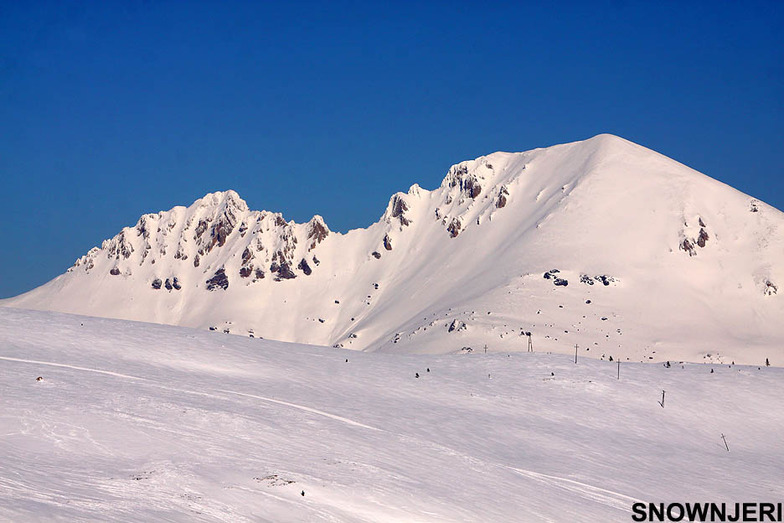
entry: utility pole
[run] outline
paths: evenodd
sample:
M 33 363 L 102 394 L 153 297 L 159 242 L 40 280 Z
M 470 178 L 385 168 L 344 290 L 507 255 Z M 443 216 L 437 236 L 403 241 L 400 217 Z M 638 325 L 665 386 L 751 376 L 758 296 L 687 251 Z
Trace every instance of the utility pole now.
M 579 345 L 575 344 L 575 352 L 574 363 L 577 364 L 577 356 L 578 346 Z
M 727 444 L 725 435 L 722 432 L 721 436 L 724 442 L 726 450 L 729 452 L 728 444 Z

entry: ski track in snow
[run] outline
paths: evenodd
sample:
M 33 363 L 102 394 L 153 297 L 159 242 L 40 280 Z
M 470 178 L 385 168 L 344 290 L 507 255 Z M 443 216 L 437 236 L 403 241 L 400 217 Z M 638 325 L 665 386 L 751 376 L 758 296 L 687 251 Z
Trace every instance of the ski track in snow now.
M 416 441 L 419 445 L 428 445 L 443 453 L 460 457 L 466 461 L 484 468 L 500 468 L 510 470 L 519 475 L 553 487 L 558 488 L 592 501 L 626 512 L 630 504 L 641 500 L 620 493 L 562 477 L 545 474 L 484 460 L 435 442 L 402 434 L 394 434 L 398 439 Z M 0 360 L 56 367 L 111 376 L 123 379 L 142 381 L 152 386 L 169 391 L 195 395 L 217 399 L 226 399 L 225 396 L 208 392 L 195 391 L 166 386 L 145 378 L 94 368 L 37 360 L 33 360 L 0 356 Z M 213 389 L 214 392 L 249 398 L 285 406 L 341 422 L 347 425 L 375 431 L 388 432 L 384 430 L 341 416 L 303 405 L 258 395 L 223 389 Z M 338 521 L 334 515 L 316 511 L 319 516 Z M 279 501 L 290 502 L 284 498 L 263 491 L 265 495 L 273 497 Z
M 544 484 L 565 490 L 571 493 L 576 494 L 592 501 L 606 505 L 624 512 L 628 512 L 630 506 L 634 503 L 644 501 L 620 493 L 566 478 L 544 474 L 522 469 L 507 466 L 507 468 L 524 477 L 531 478 Z
M 627 521 L 633 503 L 643 501 L 766 499 L 782 493 L 778 477 L 784 461 L 778 436 L 784 426 L 780 369 L 694 366 L 668 370 L 658 365 L 630 364 L 619 382 L 604 363 L 590 360 L 575 367 L 568 358 L 546 355 L 479 358 L 359 355 L 348 365 L 330 349 L 203 335 L 202 345 L 167 327 L 158 327 L 153 351 L 145 327 L 110 320 L 69 331 L 72 320 L 48 313 L 4 312 L 0 344 L 16 351 L 0 357 L 0 427 L 0 520 L 43 520 L 316 521 Z M 656 403 L 665 387 L 674 400 L 663 409 Z M 732 452 L 725 451 L 718 435 L 728 433 Z M 295 485 L 264 482 L 279 475 Z M 413 372 L 427 366 L 434 371 L 414 379 Z M 123 338 L 122 348 L 105 342 Z
M 148 379 L 99 369 L 63 364 L 59 363 L 7 357 L 0 356 L 0 360 L 58 367 L 107 375 L 127 379 L 143 381 L 151 385 L 165 390 L 190 394 L 220 399 L 226 399 L 225 397 L 217 394 L 211 394 L 207 392 L 195 391 L 171 387 L 160 384 Z M 335 420 L 350 425 L 376 431 L 380 431 L 380 429 L 337 415 L 326 412 L 307 406 L 257 395 L 228 390 L 217 389 L 212 391 L 225 394 L 229 394 L 256 399 L 267 402 L 286 406 Z
M 268 402 L 287 406 L 326 417 L 332 419 L 342 422 L 349 425 L 356 426 L 375 431 L 380 431 L 382 430 L 341 416 L 332 414 L 306 406 L 283 401 L 261 396 L 229 390 L 220 390 L 219 388 L 218 392 L 257 399 Z
M 523 477 L 531 479 L 548 486 L 557 488 L 582 497 L 589 500 L 627 513 L 632 503 L 643 501 L 621 493 L 562 477 L 540 473 L 503 464 L 484 460 L 438 443 L 408 436 L 399 435 L 403 440 L 415 441 L 421 445 L 425 443 L 438 451 L 448 455 L 459 457 L 472 464 L 484 468 L 497 468 L 509 470 Z
M 135 376 L 97 369 L 64 364 L 59 363 L 25 359 L 0 356 L 0 360 L 23 363 L 52 366 L 102 374 L 128 379 L 143 381 L 149 381 L 147 379 Z

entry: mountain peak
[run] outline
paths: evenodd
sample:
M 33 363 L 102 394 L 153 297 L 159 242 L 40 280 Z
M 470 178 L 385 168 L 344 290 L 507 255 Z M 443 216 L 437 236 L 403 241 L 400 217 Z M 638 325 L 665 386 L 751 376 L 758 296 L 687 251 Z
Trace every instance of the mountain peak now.
M 207 194 L 193 203 L 198 206 L 221 207 L 228 207 L 242 211 L 248 211 L 249 209 L 246 202 L 242 199 L 236 191 L 230 189 L 223 191 L 217 191 Z
M 368 350 L 443 352 L 466 352 L 485 344 L 498 351 L 526 350 L 521 335 L 532 332 L 539 350 L 563 352 L 578 345 L 591 355 L 638 360 L 715 358 L 717 349 L 738 361 L 756 361 L 763 352 L 784 345 L 780 319 L 784 314 L 784 300 L 777 293 L 784 283 L 784 214 L 656 152 L 610 134 L 601 134 L 582 141 L 518 153 L 498 152 L 452 165 L 438 188 L 428 192 L 416 185 L 392 196 L 378 223 L 343 234 L 331 232 L 318 213 L 305 224 L 286 221 L 280 213 L 251 210 L 234 190 L 209 193 L 191 205 L 145 216 L 78 260 L 66 275 L 4 304 L 206 328 L 282 340 Z M 732 342 L 736 339 L 755 340 L 752 348 Z

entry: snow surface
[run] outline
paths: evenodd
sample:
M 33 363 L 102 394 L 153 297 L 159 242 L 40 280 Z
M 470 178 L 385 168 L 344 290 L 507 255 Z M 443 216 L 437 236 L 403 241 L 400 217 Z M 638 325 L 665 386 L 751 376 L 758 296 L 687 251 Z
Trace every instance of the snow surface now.
M 0 520 L 21 521 L 83 520 L 194 521 L 629 521 L 632 502 L 777 502 L 783 498 L 784 368 L 734 365 L 621 363 L 618 381 L 616 363 L 547 353 L 480 353 L 440 355 L 370 353 L 277 342 L 176 327 L 0 307 Z M 657 404 L 666 389 L 665 408 Z
M 286 341 L 385 352 L 454 353 L 466 347 L 494 352 L 527 351 L 527 332 L 531 332 L 536 350 L 570 354 L 577 343 L 581 356 L 628 361 L 687 361 L 759 364 L 768 359 L 781 366 L 784 353 L 784 213 L 655 152 L 612 135 L 600 135 L 588 140 L 520 153 L 499 152 L 452 166 L 440 187 L 429 191 L 414 185 L 408 192 L 394 194 L 378 223 L 343 234 L 331 232 L 318 215 L 306 224 L 287 223 L 280 214 L 250 210 L 235 191 L 211 193 L 190 206 L 147 215 L 80 259 L 67 273 L 25 295 L 2 301 L 2 305 L 187 326 Z M 206 288 L 221 269 L 228 287 Z M 569 286 L 557 286 L 543 276 L 553 269 Z M 285 264 L 293 280 L 274 272 Z M 176 276 L 180 290 L 164 288 Z M 466 327 L 449 329 L 454 321 Z

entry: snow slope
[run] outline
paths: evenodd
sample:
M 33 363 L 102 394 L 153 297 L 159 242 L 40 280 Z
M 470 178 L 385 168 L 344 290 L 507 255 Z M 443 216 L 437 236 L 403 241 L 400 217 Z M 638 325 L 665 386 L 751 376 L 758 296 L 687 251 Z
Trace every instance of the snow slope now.
M 622 363 L 618 380 L 616 363 L 546 354 L 389 355 L 283 343 L 168 326 L 1 308 L 0 325 L 0 520 L 19 521 L 424 521 L 630 521 L 632 502 L 779 502 L 784 495 L 781 473 L 784 468 L 784 369 L 718 365 Z M 666 389 L 665 408 L 657 404 Z
M 417 186 L 393 196 L 378 223 L 342 234 L 332 232 L 318 215 L 305 225 L 287 221 L 278 213 L 252 211 L 234 191 L 211 193 L 192 205 L 145 216 L 80 259 L 67 273 L 24 295 L 1 302 L 5 305 L 179 325 L 287 341 L 374 351 L 448 353 L 467 348 L 499 352 L 526 350 L 529 331 L 536 349 L 570 354 L 577 347 L 586 356 L 642 361 L 674 359 L 760 364 L 767 356 L 777 365 L 784 359 L 784 296 L 777 291 L 784 283 L 784 213 L 655 152 L 612 135 L 600 135 L 588 140 L 520 153 L 496 153 L 452 166 L 440 187 L 430 192 Z

